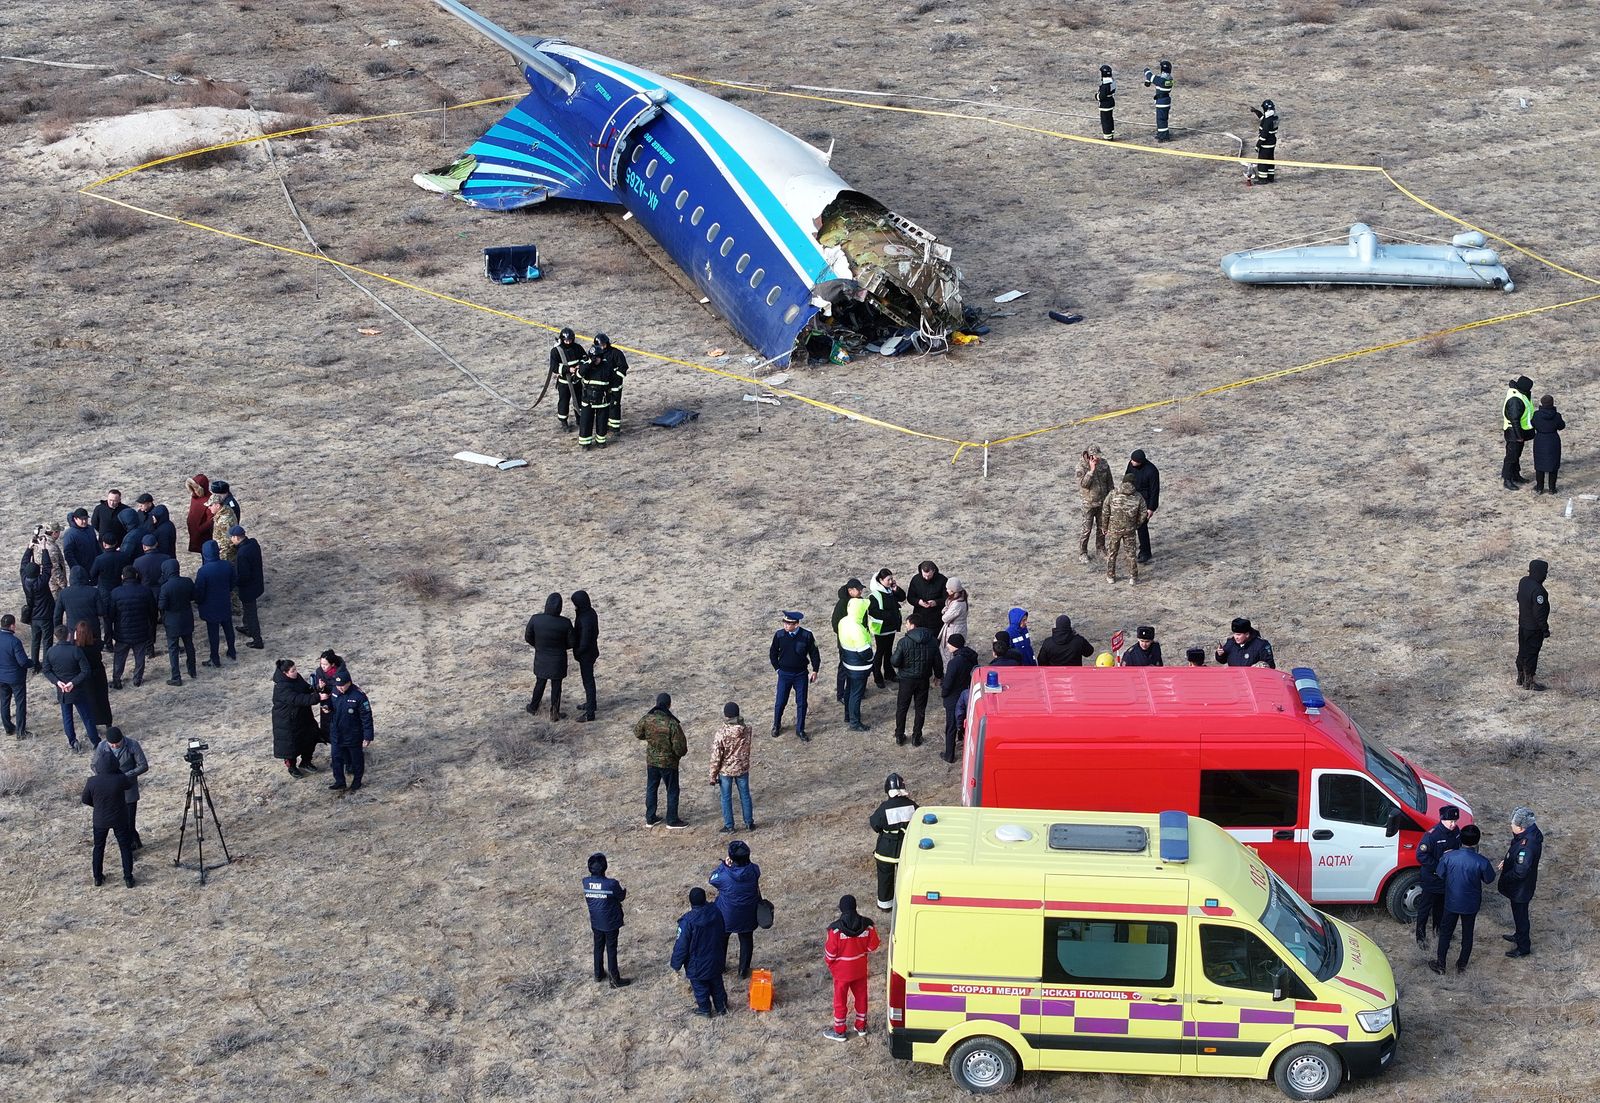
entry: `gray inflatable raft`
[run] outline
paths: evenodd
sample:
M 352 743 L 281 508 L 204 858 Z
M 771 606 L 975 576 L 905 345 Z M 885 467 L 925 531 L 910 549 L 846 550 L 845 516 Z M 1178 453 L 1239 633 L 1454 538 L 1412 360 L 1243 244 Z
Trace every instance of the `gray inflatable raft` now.
M 1354 285 L 1454 287 L 1513 290 L 1515 285 L 1495 250 L 1487 249 L 1484 234 L 1473 231 L 1456 235 L 1448 245 L 1384 244 L 1366 223 L 1352 224 L 1346 245 L 1311 246 L 1232 253 L 1221 259 L 1222 272 L 1234 282 L 1264 284 L 1347 284 Z

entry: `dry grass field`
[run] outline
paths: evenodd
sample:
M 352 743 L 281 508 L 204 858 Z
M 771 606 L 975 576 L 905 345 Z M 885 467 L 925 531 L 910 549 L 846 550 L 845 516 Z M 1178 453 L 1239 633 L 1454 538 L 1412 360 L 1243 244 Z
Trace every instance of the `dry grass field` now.
M 1406 1032 L 1392 1073 L 1346 1089 L 1353 1100 L 1579 1100 L 1600 1096 L 1599 838 L 1593 816 L 1600 710 L 1597 502 L 1566 498 L 1594 491 L 1600 303 L 1542 314 L 992 451 L 964 454 L 803 407 L 751 407 L 737 384 L 633 355 L 626 436 L 598 454 L 479 389 L 324 265 L 128 212 L 76 194 L 83 183 L 133 162 L 69 144 L 96 121 L 185 106 L 273 112 L 276 125 L 428 108 L 522 90 L 514 64 L 422 0 L 16 3 L 0 15 L 7 55 L 107 66 L 95 71 L 0 61 L 6 362 L 0 369 L 0 422 L 7 462 L 0 531 L 15 556 L 34 527 L 116 487 L 185 508 L 187 474 L 229 478 L 267 555 L 266 649 L 176 689 L 159 678 L 113 696 L 119 722 L 148 749 L 139 888 L 90 887 L 82 774 L 42 689 L 31 691 L 36 739 L 0 749 L 0 1099 L 238 1100 L 958 1099 L 943 1070 L 893 1061 L 880 1041 L 825 1048 L 814 1034 L 829 1014 L 820 938 L 841 892 L 871 893 L 869 813 L 891 768 L 928 804 L 956 794 L 935 747 L 895 749 L 884 695 L 868 694 L 869 736 L 847 735 L 827 692 L 818 693 L 811 745 L 766 738 L 767 641 L 782 607 L 822 624 L 843 578 L 930 557 L 968 582 L 979 638 L 1021 603 L 1041 640 L 1060 611 L 1103 647 L 1112 630 L 1155 623 L 1171 655 L 1250 615 L 1286 664 L 1309 664 L 1362 724 L 1466 793 L 1498 858 L 1510 809 L 1531 803 L 1548 835 L 1531 960 L 1502 958 L 1503 900 L 1489 900 L 1471 973 L 1434 978 L 1403 929 L 1373 908 L 1339 912 L 1379 937 L 1402 983 Z M 994 102 L 971 113 L 1089 135 L 1097 64 L 1118 67 L 1123 134 L 1148 140 L 1144 65 L 1174 59 L 1179 149 L 1224 153 L 1264 95 L 1281 106 L 1285 158 L 1383 164 L 1425 199 L 1582 272 L 1600 275 L 1591 90 L 1600 71 L 1593 7 L 1586 2 L 1001 4 L 932 0 L 875 5 L 481 1 L 480 11 L 513 29 L 564 37 L 663 72 Z M 1239 288 L 1217 272 L 1224 252 L 1339 232 L 1352 221 L 1443 238 L 1456 229 L 1372 176 L 1286 168 L 1273 189 L 1244 189 L 1235 167 L 1070 143 L 989 125 L 735 92 L 745 106 L 836 152 L 840 174 L 953 244 L 972 303 L 1027 288 L 983 343 L 950 356 L 792 370 L 795 390 L 932 433 L 980 441 L 1600 290 L 1512 253 L 1516 293 Z M 687 359 L 748 351 L 597 209 L 574 205 L 496 216 L 418 192 L 409 175 L 453 159 L 501 110 L 490 107 L 355 126 L 273 143 L 278 169 L 329 255 L 546 323 Z M 778 1008 L 703 1024 L 666 964 L 675 917 L 723 851 L 704 756 L 724 700 L 757 720 L 754 854 L 779 917 L 755 956 L 777 974 Z M 378 717 L 367 789 L 341 799 L 270 758 L 271 659 L 345 654 Z M 1153 570 L 1131 591 L 1076 563 L 1072 463 L 1088 442 L 1116 457 L 1143 446 L 1166 475 Z M 104 194 L 294 248 L 304 243 L 259 144 L 115 182 Z M 522 711 L 532 676 L 521 627 L 548 592 L 588 588 L 601 616 L 600 723 L 551 725 Z M 545 332 L 380 284 L 377 292 L 488 383 L 524 406 L 536 396 L 549 340 Z M 1497 406 L 1507 378 L 1524 372 L 1557 397 L 1569 425 L 1559 499 L 1500 489 Z M 663 689 L 690 730 L 683 833 L 642 828 L 643 754 L 629 727 Z M 204 886 L 172 865 L 190 735 L 209 738 L 208 772 L 235 861 Z M 622 993 L 593 986 L 578 881 L 594 849 L 630 889 Z M 1273 1100 L 1270 1084 L 1030 1075 L 1011 1099 Z M 1516 582 L 1531 557 L 1549 559 L 1553 617 L 1538 696 L 1512 687 Z M 502 289 L 482 280 L 480 249 L 525 240 L 545 251 L 546 280 Z M 451 460 L 461 448 L 528 458 L 506 473 Z M 672 433 L 642 426 L 670 405 L 698 409 L 699 421 Z M 1046 318 L 1051 306 L 1085 315 L 1069 328 Z

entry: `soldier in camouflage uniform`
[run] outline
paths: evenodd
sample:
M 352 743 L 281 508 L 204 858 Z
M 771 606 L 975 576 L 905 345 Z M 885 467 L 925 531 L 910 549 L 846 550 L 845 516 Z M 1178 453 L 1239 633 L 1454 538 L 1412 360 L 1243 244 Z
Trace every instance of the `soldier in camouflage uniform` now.
M 688 751 L 686 737 L 680 722 L 671 711 L 671 696 L 666 693 L 659 693 L 654 707 L 634 725 L 635 737 L 646 742 L 647 779 L 646 794 L 646 826 L 654 826 L 661 821 L 657 814 L 658 790 L 664 785 L 666 792 L 666 827 L 680 830 L 688 825 L 679 818 L 679 764 Z
M 1108 536 L 1107 581 L 1116 583 L 1116 570 L 1119 554 L 1126 550 L 1130 572 L 1129 585 L 1136 583 L 1138 575 L 1137 548 L 1137 531 L 1140 525 L 1147 522 L 1150 512 L 1131 478 L 1124 476 L 1115 492 L 1104 502 L 1102 522 Z
M 1089 563 L 1088 544 L 1092 532 L 1095 536 L 1096 548 L 1103 555 L 1106 550 L 1106 531 L 1102 521 L 1102 512 L 1105 501 L 1112 491 L 1112 479 L 1109 467 L 1097 446 L 1090 445 L 1081 455 L 1074 474 L 1082 497 L 1082 521 L 1080 535 L 1080 563 Z
M 237 548 L 229 537 L 229 531 L 239 523 L 237 513 L 227 503 L 228 495 L 224 493 L 213 493 L 208 503 L 212 516 L 212 539 L 217 543 L 220 560 L 232 564 L 237 556 Z M 231 591 L 231 609 L 235 622 L 243 620 L 243 610 L 237 587 Z

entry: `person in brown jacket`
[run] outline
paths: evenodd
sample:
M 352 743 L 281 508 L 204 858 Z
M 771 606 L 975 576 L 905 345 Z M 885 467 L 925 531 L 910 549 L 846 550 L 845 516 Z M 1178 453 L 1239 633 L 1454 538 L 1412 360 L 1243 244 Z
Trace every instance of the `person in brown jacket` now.
M 732 805 L 732 791 L 737 786 L 746 829 L 756 829 L 748 780 L 752 750 L 752 729 L 743 721 L 738 704 L 730 701 L 724 707 L 722 724 L 713 742 L 710 757 L 710 783 L 720 786 L 723 823 L 721 833 L 731 833 L 735 830 Z
M 1106 531 L 1102 516 L 1103 504 L 1112 491 L 1112 478 L 1109 467 L 1097 446 L 1091 445 L 1082 452 L 1075 470 L 1075 476 L 1081 495 L 1080 563 L 1090 562 L 1088 547 L 1090 536 L 1094 534 L 1096 550 L 1103 554 L 1107 551 Z

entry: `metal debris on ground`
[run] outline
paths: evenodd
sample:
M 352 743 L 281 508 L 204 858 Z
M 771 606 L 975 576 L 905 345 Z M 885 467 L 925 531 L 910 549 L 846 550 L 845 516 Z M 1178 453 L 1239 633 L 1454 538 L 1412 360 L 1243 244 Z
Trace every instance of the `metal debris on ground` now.
M 1063 324 L 1073 324 L 1083 320 L 1081 315 L 1052 310 L 1048 312 L 1048 316 L 1053 320 Z
M 698 411 L 692 411 L 679 408 L 673 408 L 665 411 L 651 421 L 650 425 L 666 428 L 675 428 L 699 417 Z
M 500 470 L 507 470 L 527 466 L 527 461 L 523 459 L 494 457 L 470 451 L 463 451 L 455 454 L 452 458 L 471 463 L 494 467 Z
M 768 395 L 760 395 L 746 394 L 741 397 L 744 402 L 769 404 L 776 406 L 781 404 L 778 398 Z
M 761 381 L 766 385 L 775 387 L 783 385 L 789 381 L 790 377 L 788 373 L 779 373 L 766 377 Z
M 1005 304 L 1016 300 L 1030 293 L 1022 290 L 1011 290 L 994 298 L 995 304 Z

